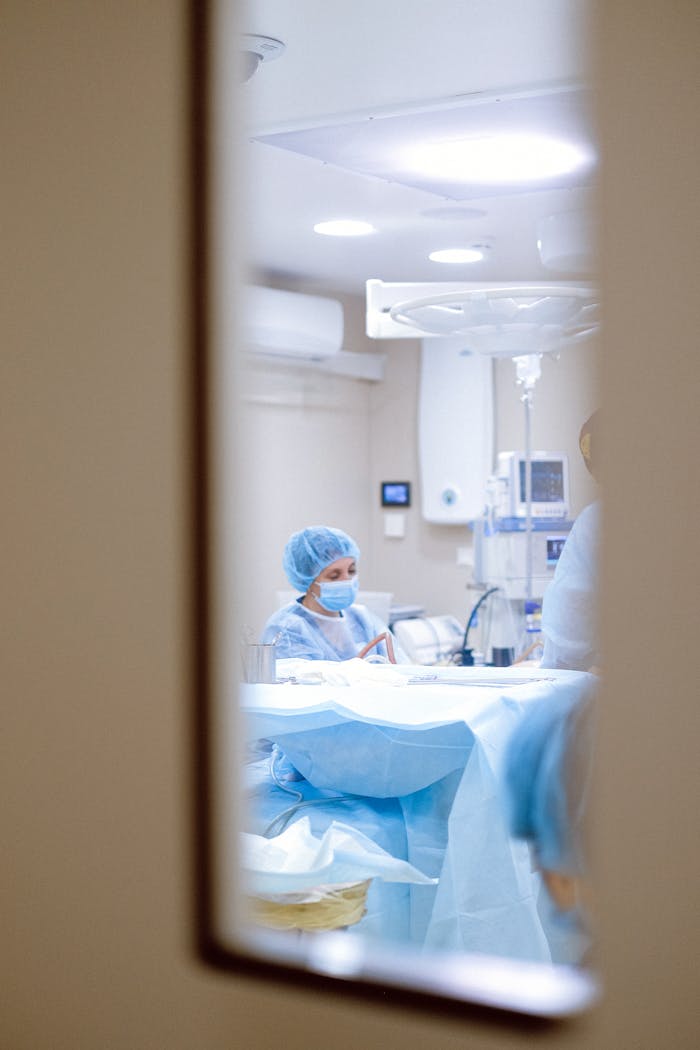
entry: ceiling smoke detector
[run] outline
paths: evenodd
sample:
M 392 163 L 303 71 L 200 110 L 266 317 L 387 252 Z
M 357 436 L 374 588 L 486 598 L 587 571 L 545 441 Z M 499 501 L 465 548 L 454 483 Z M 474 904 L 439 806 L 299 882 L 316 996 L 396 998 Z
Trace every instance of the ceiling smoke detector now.
M 276 38 L 254 34 L 244 34 L 240 37 L 242 56 L 242 79 L 244 83 L 250 80 L 262 62 L 270 61 L 279 57 L 285 50 L 285 44 Z

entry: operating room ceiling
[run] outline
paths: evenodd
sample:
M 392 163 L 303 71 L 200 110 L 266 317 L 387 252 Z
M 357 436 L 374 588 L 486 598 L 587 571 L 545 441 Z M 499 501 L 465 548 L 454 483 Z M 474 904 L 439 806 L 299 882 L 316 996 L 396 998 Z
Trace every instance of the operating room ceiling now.
M 479 281 L 579 279 L 592 276 L 591 254 L 584 251 L 568 269 L 545 267 L 537 244 L 548 216 L 573 213 L 591 220 L 593 188 L 598 167 L 590 115 L 586 45 L 590 4 L 585 0 L 352 0 L 250 0 L 243 31 L 277 38 L 286 45 L 281 55 L 263 63 L 241 89 L 245 115 L 248 198 L 247 254 L 254 273 L 360 294 L 368 277 L 391 281 Z M 590 163 L 573 177 L 493 186 L 465 175 L 464 182 L 412 177 L 398 164 L 401 134 L 414 144 L 431 129 L 437 137 L 485 135 L 509 117 L 518 133 L 563 136 L 584 144 Z M 313 232 L 316 222 L 349 217 L 370 222 L 376 231 L 366 236 L 333 238 Z M 473 245 L 484 251 L 482 261 L 455 265 L 429 261 L 430 251 Z

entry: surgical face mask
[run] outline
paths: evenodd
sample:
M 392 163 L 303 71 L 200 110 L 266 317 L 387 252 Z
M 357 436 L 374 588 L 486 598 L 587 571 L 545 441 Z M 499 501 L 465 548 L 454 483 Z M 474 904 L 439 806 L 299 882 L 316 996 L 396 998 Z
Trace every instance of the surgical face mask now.
M 349 580 L 331 581 L 320 581 L 318 585 L 320 590 L 320 594 L 317 600 L 322 607 L 329 611 L 340 611 L 351 606 L 357 596 L 359 585 L 359 580 L 357 576 Z

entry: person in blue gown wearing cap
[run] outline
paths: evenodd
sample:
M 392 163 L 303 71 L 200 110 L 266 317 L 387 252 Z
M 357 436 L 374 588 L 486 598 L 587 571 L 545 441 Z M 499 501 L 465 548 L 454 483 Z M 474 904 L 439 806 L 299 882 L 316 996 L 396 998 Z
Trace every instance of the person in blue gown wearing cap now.
M 326 526 L 312 526 L 294 533 L 287 542 L 283 557 L 283 567 L 290 584 L 301 592 L 301 596 L 272 615 L 265 626 L 261 642 L 277 644 L 277 658 L 341 661 L 357 657 L 369 643 L 381 636 L 386 636 L 371 649 L 370 656 L 391 659 L 392 654 L 387 647 L 388 627 L 364 606 L 355 604 L 359 583 L 357 568 L 360 552 L 354 540 L 342 530 Z

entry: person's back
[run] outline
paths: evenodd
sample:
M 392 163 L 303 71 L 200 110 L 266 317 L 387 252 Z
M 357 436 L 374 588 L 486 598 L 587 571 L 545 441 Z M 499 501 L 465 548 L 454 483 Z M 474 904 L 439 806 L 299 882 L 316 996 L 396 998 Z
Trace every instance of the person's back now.
M 544 595 L 542 615 L 542 629 L 545 640 L 541 667 L 580 670 L 586 671 L 601 665 L 597 607 L 598 571 L 601 507 L 598 501 L 585 508 L 578 517 L 565 544 L 553 578 Z
M 601 520 L 602 508 L 599 500 L 587 506 L 579 515 L 565 543 L 552 580 L 544 594 L 542 613 L 542 630 L 545 640 L 541 666 L 547 668 L 581 670 L 599 670 L 602 663 L 600 648 L 597 601 L 598 595 Z M 587 468 L 595 479 L 595 466 L 600 457 L 598 413 L 594 413 L 582 426 L 579 438 L 579 446 Z

